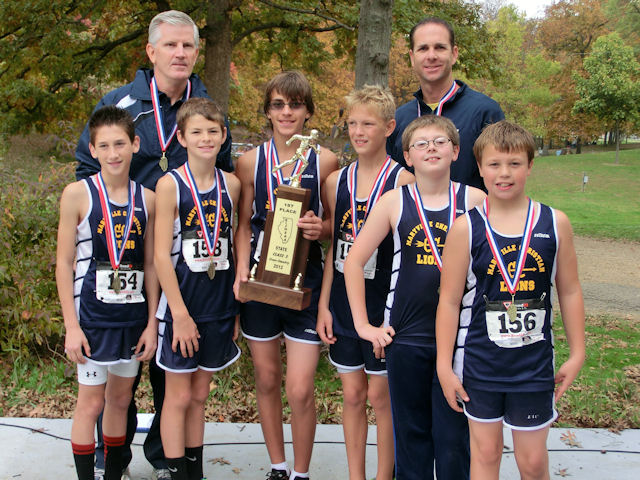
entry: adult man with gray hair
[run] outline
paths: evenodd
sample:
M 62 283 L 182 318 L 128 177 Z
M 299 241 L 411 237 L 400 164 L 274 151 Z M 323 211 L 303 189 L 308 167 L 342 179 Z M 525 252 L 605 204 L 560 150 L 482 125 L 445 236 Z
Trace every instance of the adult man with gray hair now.
M 187 159 L 186 151 L 176 139 L 176 114 L 182 103 L 191 97 L 209 97 L 206 88 L 200 78 L 192 72 L 199 53 L 199 34 L 197 26 L 187 14 L 173 10 L 163 12 L 155 16 L 150 23 L 146 53 L 154 68 L 137 70 L 134 81 L 106 94 L 96 106 L 96 110 L 106 105 L 115 105 L 128 111 L 134 119 L 136 135 L 140 136 L 140 149 L 133 157 L 130 169 L 130 178 L 155 191 L 156 181 L 167 171 L 181 166 Z M 155 416 L 144 444 L 145 456 L 154 468 L 153 479 L 170 480 L 160 437 L 160 414 L 164 397 L 164 371 L 157 366 L 154 358 L 148 366 L 154 398 Z M 89 151 L 89 132 L 87 126 L 80 137 L 76 151 L 76 176 L 78 180 L 89 177 L 101 170 L 98 161 L 92 157 Z M 130 446 L 136 427 L 136 406 L 133 400 L 129 408 L 127 435 L 123 465 L 128 465 L 132 456 Z M 227 121 L 227 137 L 217 158 L 217 166 L 229 172 L 233 169 L 230 153 L 232 141 Z M 96 480 L 102 480 L 104 469 L 101 423 L 98 423 L 98 445 L 96 449 Z M 140 373 L 134 386 L 134 393 L 140 377 Z M 128 478 L 125 472 L 123 479 Z

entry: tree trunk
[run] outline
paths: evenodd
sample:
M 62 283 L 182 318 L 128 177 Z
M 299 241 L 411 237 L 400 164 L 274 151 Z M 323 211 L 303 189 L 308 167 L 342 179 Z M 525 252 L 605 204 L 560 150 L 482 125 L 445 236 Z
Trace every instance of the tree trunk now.
M 578 136 L 576 142 L 576 154 L 581 154 L 581 150 L 582 146 L 581 138 L 582 137 Z
M 355 85 L 357 89 L 365 84 L 377 84 L 388 87 L 389 52 L 391 47 L 391 31 L 393 0 L 361 0 L 358 37 L 356 56 L 356 74 Z
M 616 148 L 615 161 L 615 165 L 619 164 L 619 155 L 620 139 L 620 135 L 619 122 L 620 121 L 616 120 L 615 129 Z
M 218 0 L 208 2 L 207 19 L 207 27 L 205 31 L 205 64 L 203 80 L 210 96 L 220 107 L 225 114 L 228 112 L 229 102 L 229 87 L 232 46 L 231 41 L 231 33 L 230 0 Z

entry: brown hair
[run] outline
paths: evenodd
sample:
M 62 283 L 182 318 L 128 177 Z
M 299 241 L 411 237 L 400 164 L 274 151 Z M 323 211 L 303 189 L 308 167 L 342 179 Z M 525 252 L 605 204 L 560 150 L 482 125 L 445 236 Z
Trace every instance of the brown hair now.
M 482 155 L 486 147 L 490 145 L 500 152 L 526 152 L 529 164 L 533 160 L 535 152 L 535 142 L 533 137 L 526 129 L 516 124 L 503 120 L 496 123 L 488 125 L 481 133 L 474 144 L 473 152 L 478 163 L 480 164 L 482 159 Z
M 446 117 L 433 115 L 430 114 L 419 117 L 412 121 L 405 129 L 402 135 L 402 145 L 403 151 L 409 151 L 412 137 L 416 130 L 432 126 L 443 130 L 451 141 L 454 146 L 458 146 L 460 143 L 459 134 L 453 122 Z
M 92 115 L 89 121 L 90 144 L 95 145 L 95 138 L 97 131 L 100 127 L 113 125 L 121 127 L 125 132 L 132 143 L 135 138 L 135 128 L 133 119 L 129 112 L 114 105 L 107 105 L 95 111 Z
M 214 122 L 218 123 L 223 131 L 225 127 L 224 115 L 218 106 L 213 100 L 202 97 L 198 97 L 194 98 L 191 98 L 184 103 L 179 109 L 176 116 L 176 122 L 179 130 L 184 133 L 188 119 L 196 115 L 201 115 L 208 120 Z
M 266 85 L 263 103 L 263 111 L 267 115 L 271 99 L 272 93 L 276 91 L 291 100 L 301 101 L 305 103 L 308 113 L 313 116 L 314 110 L 314 106 L 311 87 L 307 79 L 302 72 L 295 70 L 282 72 L 273 77 Z
M 414 35 L 416 30 L 420 27 L 424 25 L 431 24 L 437 24 L 442 26 L 446 28 L 449 34 L 449 38 L 451 47 L 452 49 L 455 45 L 455 35 L 454 31 L 452 27 L 446 20 L 436 17 L 426 17 L 413 26 L 409 34 L 410 48 L 412 51 L 414 47 Z
M 351 91 L 345 98 L 347 114 L 356 106 L 361 105 L 374 108 L 378 115 L 386 122 L 394 119 L 396 107 L 394 99 L 389 89 L 378 85 L 365 85 L 362 87 Z

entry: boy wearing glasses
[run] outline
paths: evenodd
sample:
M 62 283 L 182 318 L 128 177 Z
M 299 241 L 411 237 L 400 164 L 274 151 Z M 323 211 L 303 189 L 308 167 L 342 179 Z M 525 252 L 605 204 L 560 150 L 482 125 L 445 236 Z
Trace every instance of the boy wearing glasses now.
M 309 163 L 301 174 L 301 187 L 311 190 L 309 209 L 299 221 L 298 227 L 302 229 L 304 238 L 311 241 L 303 286 L 313 289 L 310 306 L 300 312 L 252 301 L 244 303 L 241 308 L 241 324 L 243 335 L 247 339 L 253 360 L 257 399 L 261 425 L 271 463 L 267 478 L 274 480 L 306 479 L 308 475 L 316 424 L 314 396 L 314 375 L 319 357 L 321 341 L 315 329 L 322 274 L 322 253 L 319 239 L 327 238 L 330 231 L 328 216 L 324 212 L 320 189 L 329 173 L 337 169 L 337 158 L 329 149 L 318 149 L 318 154 L 310 147 L 304 154 Z M 242 155 L 238 160 L 237 173 L 242 185 L 236 241 L 237 270 L 234 291 L 238 300 L 239 283 L 248 281 L 251 267 L 259 260 L 267 212 L 273 208 L 279 184 L 289 184 L 291 176 L 303 167 L 300 160 L 277 171 L 273 168 L 295 156 L 301 141 L 296 139 L 288 146 L 287 141 L 296 135 L 302 134 L 306 121 L 315 113 L 310 84 L 301 72 L 287 71 L 279 74 L 269 81 L 266 88 L 263 107 L 266 116 L 272 125 L 273 137 L 262 145 Z M 283 371 L 280 351 L 282 336 L 286 347 L 287 366 L 286 373 L 286 392 L 291 411 L 291 421 L 294 456 L 294 467 L 292 472 L 285 459 L 283 432 L 281 388 Z
M 434 457 L 438 479 L 463 479 L 469 477 L 469 457 L 468 434 L 465 417 L 449 409 L 435 374 L 436 351 L 435 332 L 435 318 L 438 301 L 441 264 L 440 256 L 448 231 L 456 217 L 481 202 L 485 196 L 482 190 L 450 181 L 450 166 L 459 154 L 459 136 L 453 123 L 448 118 L 428 115 L 418 118 L 409 124 L 403 134 L 403 148 L 405 160 L 414 170 L 416 182 L 384 194 L 373 210 L 351 249 L 344 266 L 345 281 L 355 327 L 360 337 L 371 342 L 376 353 L 386 358 L 396 449 L 396 476 L 397 480 L 433 478 Z M 390 231 L 393 235 L 394 253 L 392 273 L 383 326 L 377 327 L 370 324 L 365 303 L 364 267 L 371 255 Z

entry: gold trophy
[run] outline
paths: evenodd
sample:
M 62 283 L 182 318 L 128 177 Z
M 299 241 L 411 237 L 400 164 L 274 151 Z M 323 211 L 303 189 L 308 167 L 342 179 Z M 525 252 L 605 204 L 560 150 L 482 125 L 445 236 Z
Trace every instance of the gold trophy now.
M 300 140 L 300 145 L 292 158 L 274 167 L 274 172 L 288 165 L 301 161 L 301 167 L 290 178 L 289 185 L 282 184 L 278 186 L 275 204 L 272 210 L 267 213 L 259 262 L 252 268 L 249 281 L 240 284 L 240 297 L 246 299 L 297 310 L 302 310 L 310 304 L 311 296 L 311 289 L 302 287 L 306 270 L 309 246 L 309 240 L 304 239 L 302 232 L 297 225 L 299 218 L 307 212 L 311 191 L 300 187 L 300 178 L 308 164 L 306 153 L 310 147 L 318 154 L 318 131 L 313 129 L 308 136 L 296 134 L 286 142 L 289 146 L 293 141 Z

